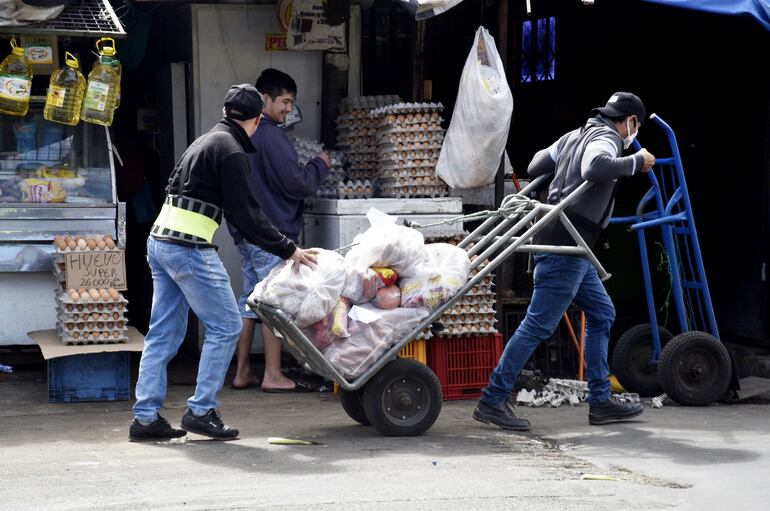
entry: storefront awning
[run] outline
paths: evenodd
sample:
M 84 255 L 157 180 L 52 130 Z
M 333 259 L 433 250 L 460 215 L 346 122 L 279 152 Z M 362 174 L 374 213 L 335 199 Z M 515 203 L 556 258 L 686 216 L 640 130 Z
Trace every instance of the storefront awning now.
M 92 37 L 105 36 L 117 38 L 122 38 L 126 36 L 125 30 L 108 0 L 72 0 L 57 17 L 46 21 L 26 25 L 2 27 L 0 32 L 19 34 L 49 34 Z
M 770 3 L 766 0 L 643 0 L 648 2 L 689 9 L 719 14 L 736 15 L 748 15 L 754 17 L 765 29 L 770 30 Z

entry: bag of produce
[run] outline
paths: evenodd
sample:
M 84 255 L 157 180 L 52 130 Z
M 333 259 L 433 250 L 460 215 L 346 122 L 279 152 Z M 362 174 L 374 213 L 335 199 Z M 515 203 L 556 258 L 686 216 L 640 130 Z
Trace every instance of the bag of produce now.
M 399 284 L 401 291 L 401 306 L 410 308 L 423 307 L 433 310 L 445 302 L 468 281 L 470 262 L 466 251 L 453 245 L 443 243 L 427 244 L 426 249 L 428 256 L 428 260 L 417 268 L 413 276 L 400 279 Z

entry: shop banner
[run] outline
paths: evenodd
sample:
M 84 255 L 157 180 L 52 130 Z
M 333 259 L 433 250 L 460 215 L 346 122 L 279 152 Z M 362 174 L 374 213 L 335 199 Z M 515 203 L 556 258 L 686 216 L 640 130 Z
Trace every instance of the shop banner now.
M 324 0 L 292 0 L 291 17 L 287 32 L 287 49 L 292 50 L 317 51 L 342 51 L 346 50 L 345 27 L 344 22 L 334 26 L 328 24 Z

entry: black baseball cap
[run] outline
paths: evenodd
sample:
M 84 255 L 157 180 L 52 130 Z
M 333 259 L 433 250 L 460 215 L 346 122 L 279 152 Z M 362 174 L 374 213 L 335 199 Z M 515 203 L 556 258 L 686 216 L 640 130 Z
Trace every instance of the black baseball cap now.
M 263 103 L 261 95 L 255 87 L 249 84 L 232 85 L 225 95 L 224 105 L 227 117 L 234 119 L 243 121 L 255 118 L 261 114 L 263 107 Z
M 609 99 L 604 107 L 594 108 L 591 112 L 592 116 L 599 112 L 607 117 L 614 118 L 624 118 L 631 115 L 636 115 L 640 125 L 646 117 L 646 109 L 640 98 L 634 94 L 629 92 L 615 92 Z

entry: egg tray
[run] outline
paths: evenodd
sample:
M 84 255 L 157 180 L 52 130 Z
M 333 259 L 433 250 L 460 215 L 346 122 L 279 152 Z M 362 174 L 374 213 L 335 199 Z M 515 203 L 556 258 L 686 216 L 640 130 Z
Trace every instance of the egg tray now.
M 379 156 L 379 160 L 383 168 L 398 169 L 406 169 L 420 167 L 429 167 L 434 166 L 439 157 L 440 151 L 431 149 L 413 149 L 415 150 L 395 151 L 382 151 Z
M 386 135 L 407 133 L 422 133 L 426 134 L 441 133 L 445 133 L 445 131 L 439 124 L 423 123 L 414 123 L 409 125 L 393 124 L 386 124 L 382 125 L 376 130 L 375 134 L 379 137 Z
M 119 344 L 128 342 L 128 328 L 123 332 L 118 332 L 118 337 L 113 336 L 115 332 L 108 332 L 108 338 L 102 337 L 102 332 L 84 332 L 63 330 L 60 325 L 57 325 L 57 331 L 59 340 L 66 345 L 79 345 L 102 344 Z
M 458 337 L 470 335 L 489 335 L 499 333 L 494 327 L 483 328 L 475 326 L 468 326 L 446 325 L 439 335 L 442 337 Z
M 426 112 L 430 113 L 443 111 L 444 106 L 439 102 L 424 102 L 420 103 L 397 103 L 372 109 L 369 115 L 376 116 L 383 116 L 389 114 L 397 114 L 422 113 Z
M 388 125 L 393 125 L 410 126 L 410 125 L 427 123 L 440 125 L 444 120 L 439 112 L 424 112 L 426 113 L 408 114 L 387 114 L 383 116 L 379 116 L 373 119 L 377 127 L 380 127 Z
M 422 132 L 414 132 L 410 133 L 397 133 L 383 134 L 377 137 L 377 145 L 394 145 L 400 143 L 405 143 L 409 142 L 416 143 L 428 143 L 439 144 L 443 142 L 444 138 L 444 132 L 438 132 L 428 133 Z
M 442 142 L 435 141 L 429 142 L 413 142 L 386 143 L 381 143 L 376 146 L 379 152 L 403 151 L 422 150 L 434 150 L 439 152 L 442 146 Z
M 483 322 L 494 322 L 496 321 L 494 312 L 490 313 L 456 313 L 452 312 L 443 314 L 442 317 L 453 324 L 461 324 L 476 325 Z
M 401 199 L 418 198 L 438 198 L 447 196 L 449 192 L 446 186 L 381 186 L 381 196 Z
M 354 166 L 362 163 L 379 162 L 379 156 L 377 152 L 368 152 L 364 153 L 359 153 L 351 154 L 348 160 L 350 166 Z
M 126 310 L 128 302 L 122 294 L 118 301 L 89 300 L 73 302 L 71 298 L 67 293 L 59 294 L 57 293 L 55 297 L 58 308 L 64 312 L 75 312 L 112 311 L 114 310 L 119 312 Z
M 85 322 L 81 321 L 77 322 L 66 322 L 58 321 L 57 324 L 63 332 L 107 332 L 111 336 L 116 332 L 121 335 L 126 334 L 128 329 L 125 319 L 118 321 L 91 321 Z M 111 322 L 112 326 L 108 326 Z M 119 322 L 122 326 L 118 326 Z
M 104 322 L 108 321 L 115 322 L 126 322 L 125 309 L 121 311 L 113 310 L 109 311 L 105 310 L 99 311 L 98 310 L 92 311 L 71 312 L 57 307 L 57 317 L 59 321 L 63 323 L 100 322 Z
M 490 303 L 476 300 L 476 302 L 465 302 L 461 301 L 456 303 L 451 307 L 447 311 L 445 314 L 484 314 L 495 313 L 494 302 Z
M 412 176 L 404 177 L 384 177 L 379 180 L 381 186 L 391 188 L 402 186 L 447 186 L 440 179 L 432 175 L 427 176 L 411 177 Z
M 435 173 L 432 168 L 418 168 L 420 169 L 402 170 L 380 170 L 380 178 L 384 180 L 390 180 L 411 179 L 416 181 L 423 179 L 435 179 Z
M 366 180 L 364 179 L 374 180 L 378 178 L 379 172 L 375 169 L 364 169 L 360 170 L 350 170 L 348 173 L 348 177 L 353 180 L 357 179 Z
M 380 128 L 376 126 L 363 126 L 359 125 L 357 126 L 353 125 L 351 126 L 338 127 L 338 138 L 345 138 L 366 137 L 375 136 Z

